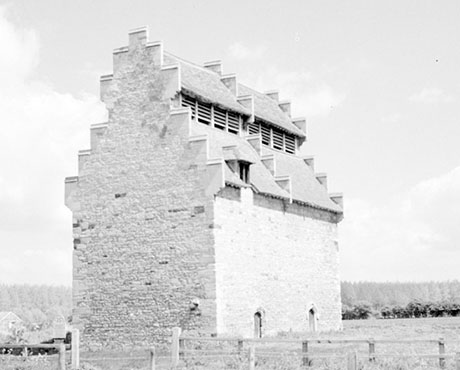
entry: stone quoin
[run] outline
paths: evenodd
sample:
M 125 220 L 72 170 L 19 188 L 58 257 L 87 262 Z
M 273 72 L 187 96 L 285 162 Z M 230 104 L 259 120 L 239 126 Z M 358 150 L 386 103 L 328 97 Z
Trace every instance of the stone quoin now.
M 328 194 L 326 174 L 315 174 L 313 157 L 301 157 L 300 147 L 306 140 L 306 119 L 291 117 L 291 103 L 280 100 L 277 91 L 261 93 L 240 83 L 236 75 L 224 74 L 220 60 L 198 66 L 164 51 L 162 42 L 149 42 L 147 28 L 140 28 L 129 32 L 129 45 L 113 51 L 113 74 L 100 77 L 101 99 L 108 109 L 108 122 L 91 125 L 91 149 L 78 152 L 78 176 L 65 178 L 65 202 L 73 214 L 73 325 L 81 330 L 82 348 L 120 347 L 151 344 L 167 340 L 173 327 L 209 335 L 268 336 L 284 331 L 337 330 L 341 328 L 341 311 L 337 227 L 343 215 L 341 194 Z

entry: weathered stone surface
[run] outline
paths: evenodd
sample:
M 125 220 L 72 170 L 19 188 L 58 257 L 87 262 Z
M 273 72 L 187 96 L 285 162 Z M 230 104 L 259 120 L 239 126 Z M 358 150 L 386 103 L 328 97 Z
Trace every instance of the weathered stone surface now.
M 217 297 L 217 332 L 250 337 L 253 333 L 254 314 L 259 310 L 264 310 L 263 324 L 263 335 L 274 335 L 283 331 L 309 331 L 308 312 L 312 306 L 316 307 L 319 319 L 317 323 L 318 330 L 337 330 L 341 328 L 341 315 L 340 286 L 338 266 L 337 227 L 335 223 L 319 218 L 318 211 L 294 204 L 287 204 L 280 200 L 253 195 L 252 189 L 242 189 L 226 188 L 216 197 L 214 219 L 220 227 L 214 229 L 215 241 Z
M 275 334 L 280 331 L 308 329 L 308 310 L 314 305 L 319 315 L 318 330 L 340 329 L 340 286 L 338 273 L 337 214 L 254 193 L 251 188 L 239 189 L 225 187 L 223 179 L 224 160 L 207 161 L 207 138 L 190 138 L 190 117 L 187 110 L 177 110 L 178 74 L 174 67 L 165 69 L 162 63 L 161 44 L 146 46 L 145 36 L 140 32 L 130 35 L 130 46 L 114 52 L 114 73 L 101 79 L 101 95 L 109 112 L 108 123 L 92 127 L 91 150 L 79 152 L 79 177 L 66 179 L 66 203 L 73 213 L 73 322 L 81 333 L 82 348 L 116 348 L 150 344 L 167 340 L 175 326 L 195 332 L 252 336 L 256 311 L 263 313 L 263 334 Z

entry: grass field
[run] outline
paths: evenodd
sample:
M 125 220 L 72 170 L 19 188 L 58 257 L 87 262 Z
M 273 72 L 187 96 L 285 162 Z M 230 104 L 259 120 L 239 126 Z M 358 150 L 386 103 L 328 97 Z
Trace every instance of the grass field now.
M 311 369 L 346 369 L 345 357 L 351 352 L 356 352 L 360 358 L 360 369 L 391 369 L 410 370 L 435 369 L 439 368 L 439 360 L 422 358 L 385 358 L 379 359 L 374 363 L 370 363 L 367 359 L 369 347 L 367 343 L 359 344 L 320 344 L 314 343 L 314 339 L 389 339 L 393 340 L 420 339 L 436 340 L 442 337 L 445 341 L 446 354 L 452 354 L 460 351 L 460 317 L 455 318 L 434 318 L 379 320 L 355 320 L 343 322 L 344 330 L 340 332 L 329 332 L 312 335 L 311 333 L 280 333 L 279 337 L 283 339 L 310 339 L 309 350 L 313 356 L 343 356 L 343 358 L 312 359 Z M 257 368 L 267 370 L 292 370 L 301 369 L 300 364 L 301 344 L 286 343 L 271 343 L 256 345 Z M 235 355 L 227 356 L 219 354 L 212 358 L 199 354 L 189 354 L 185 356 L 186 369 L 248 369 L 246 345 L 242 356 Z M 88 369 L 118 370 L 147 369 L 147 351 L 130 352 L 128 356 L 141 357 L 144 352 L 145 360 L 133 360 L 119 359 L 124 355 L 118 354 L 118 360 L 98 360 L 99 354 L 90 354 L 95 358 L 87 362 Z M 381 344 L 377 343 L 375 348 L 376 354 L 395 355 L 403 355 L 438 354 L 438 343 L 426 344 L 422 343 L 406 344 Z M 187 342 L 187 348 L 209 351 L 221 351 L 220 353 L 236 350 L 236 344 L 222 343 Z M 169 361 L 164 359 L 159 361 L 157 368 L 167 370 Z M 454 362 L 452 358 L 446 358 L 446 369 L 455 369 Z M 101 355 L 106 358 L 111 356 L 107 353 Z M 169 355 L 163 351 L 161 355 Z
M 443 318 L 398 319 L 378 320 L 351 320 L 343 321 L 344 331 L 337 336 L 347 336 L 358 337 L 358 336 L 390 339 L 425 338 L 437 338 L 444 337 L 447 341 L 460 340 L 460 317 L 446 317 Z
M 367 357 L 369 347 L 367 343 L 357 344 L 322 344 L 314 343 L 315 339 L 386 339 L 396 340 L 417 339 L 435 339 L 444 338 L 446 355 L 460 352 L 460 317 L 450 318 L 397 319 L 385 320 L 356 320 L 343 322 L 344 330 L 340 332 L 327 332 L 313 335 L 309 333 L 279 333 L 281 339 L 310 339 L 309 351 L 312 355 L 311 370 L 331 370 L 346 369 L 346 355 L 356 351 L 360 359 L 358 368 L 364 370 L 388 370 L 392 369 L 407 370 L 439 369 L 439 360 L 422 358 L 378 358 L 376 362 L 369 362 Z M 124 353 L 103 352 L 81 353 L 83 370 L 119 370 L 148 369 L 148 348 L 138 348 Z M 261 344 L 256 345 L 257 369 L 270 370 L 292 370 L 305 369 L 300 366 L 301 342 L 297 343 Z M 211 369 L 232 369 L 237 370 L 248 369 L 246 344 L 242 355 L 233 355 L 229 356 L 217 355 L 211 358 L 200 355 L 186 355 L 183 368 L 198 370 Z M 421 343 L 407 344 L 380 344 L 376 342 L 375 354 L 402 355 L 438 354 L 438 343 L 425 344 Z M 222 343 L 203 343 L 197 342 L 186 344 L 187 349 L 199 349 L 207 351 L 236 351 L 236 344 Z M 44 363 L 8 361 L 0 359 L 1 370 L 38 369 L 45 369 Z M 168 369 L 169 360 L 165 358 L 158 361 L 157 370 Z M 455 370 L 454 358 L 446 358 L 446 370 Z M 168 356 L 167 350 L 163 347 L 160 354 Z M 332 356 L 342 356 L 342 358 L 329 358 Z M 325 358 L 314 359 L 315 355 Z

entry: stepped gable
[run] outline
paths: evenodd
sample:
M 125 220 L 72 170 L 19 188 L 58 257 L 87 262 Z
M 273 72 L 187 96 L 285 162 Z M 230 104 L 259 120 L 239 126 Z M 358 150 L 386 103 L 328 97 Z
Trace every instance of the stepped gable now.
M 223 157 L 222 148 L 228 146 L 233 145 L 237 146 L 238 150 L 248 159 L 252 162 L 250 178 L 251 184 L 255 187 L 258 192 L 269 194 L 274 197 L 281 198 L 289 198 L 289 194 L 282 190 L 275 182 L 272 175 L 266 167 L 264 166 L 256 152 L 248 142 L 242 138 L 217 130 L 205 125 L 193 125 L 193 135 L 200 135 L 207 134 L 209 139 L 209 157 Z M 225 181 L 233 185 L 239 186 L 241 184 L 248 186 L 240 180 L 235 182 L 232 176 L 226 177 Z M 234 175 L 227 164 L 225 167 Z
M 231 92 L 221 81 L 220 76 L 214 72 L 193 64 L 169 53 L 164 52 L 164 56 L 165 64 L 173 64 L 177 63 L 180 65 L 181 75 L 181 86 L 183 90 L 193 96 L 194 95 L 199 96 L 202 100 L 242 114 L 246 116 L 250 116 L 251 112 L 238 103 L 235 96 Z
M 244 158 L 248 161 L 252 162 L 250 179 L 251 185 L 255 188 L 256 192 L 268 195 L 276 198 L 289 199 L 310 205 L 310 206 L 331 211 L 335 213 L 342 213 L 342 208 L 330 199 L 326 188 L 319 183 L 310 167 L 304 163 L 303 159 L 295 156 L 264 148 L 262 154 L 273 154 L 276 162 L 276 177 L 290 176 L 292 189 L 290 194 L 279 186 L 275 180 L 275 177 L 262 162 L 261 157 L 254 149 L 244 138 L 228 134 L 219 130 L 214 129 L 206 125 L 193 125 L 192 130 L 193 135 L 207 135 L 209 139 L 209 155 L 211 158 L 220 157 L 224 157 L 222 147 L 235 146 Z M 238 187 L 247 186 L 226 165 L 225 174 L 225 182 Z
M 335 202 L 331 200 L 326 187 L 318 181 L 312 169 L 304 163 L 303 159 L 299 157 L 290 155 L 266 148 L 264 148 L 263 153 L 266 154 L 272 154 L 275 156 L 277 176 L 291 176 L 292 191 L 292 197 L 293 199 L 307 204 L 312 206 L 326 209 L 342 213 L 343 211 L 341 207 Z
M 305 133 L 292 123 L 290 117 L 279 106 L 279 102 L 265 94 L 261 93 L 242 84 L 238 84 L 238 90 L 240 95 L 254 95 L 254 110 L 255 115 L 268 123 L 278 127 L 283 130 L 302 138 L 306 137 Z

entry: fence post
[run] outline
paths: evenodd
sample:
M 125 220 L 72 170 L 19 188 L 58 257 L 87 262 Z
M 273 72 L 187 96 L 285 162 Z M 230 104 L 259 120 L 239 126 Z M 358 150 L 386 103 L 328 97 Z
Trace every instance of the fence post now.
M 460 352 L 457 352 L 455 356 L 455 363 L 456 365 L 455 370 L 460 370 Z
M 252 344 L 249 348 L 249 370 L 255 370 L 255 346 L 253 345 Z
M 238 349 L 238 353 L 240 356 L 243 350 L 243 340 L 238 340 L 238 347 L 237 351 Z
M 78 370 L 80 367 L 80 334 L 79 329 L 74 329 L 72 330 L 71 343 L 71 350 L 72 370 Z
M 445 345 L 444 338 L 440 338 L 438 343 L 439 347 L 439 355 L 444 355 L 445 353 Z M 445 357 L 441 357 L 443 356 L 439 357 L 439 365 L 441 369 L 445 368 Z
M 150 370 L 155 370 L 155 347 L 151 347 L 150 350 Z
M 302 344 L 302 366 L 309 366 L 308 349 L 308 341 L 303 341 Z
M 60 343 L 62 344 L 59 344 L 59 348 L 58 365 L 58 370 L 66 370 L 65 367 L 66 367 L 65 358 L 65 354 L 66 348 L 64 343 Z
M 179 359 L 183 359 L 185 355 L 185 351 L 184 353 L 185 347 L 185 340 L 180 338 L 179 339 Z
M 375 361 L 375 342 L 374 338 L 370 338 L 369 341 L 369 361 Z
M 177 368 L 179 361 L 179 340 L 181 332 L 181 328 L 175 326 L 172 330 L 172 337 L 171 354 L 172 358 L 171 359 L 171 365 L 173 368 Z
M 357 354 L 355 350 L 354 352 L 352 352 L 348 353 L 347 358 L 347 370 L 357 370 Z

